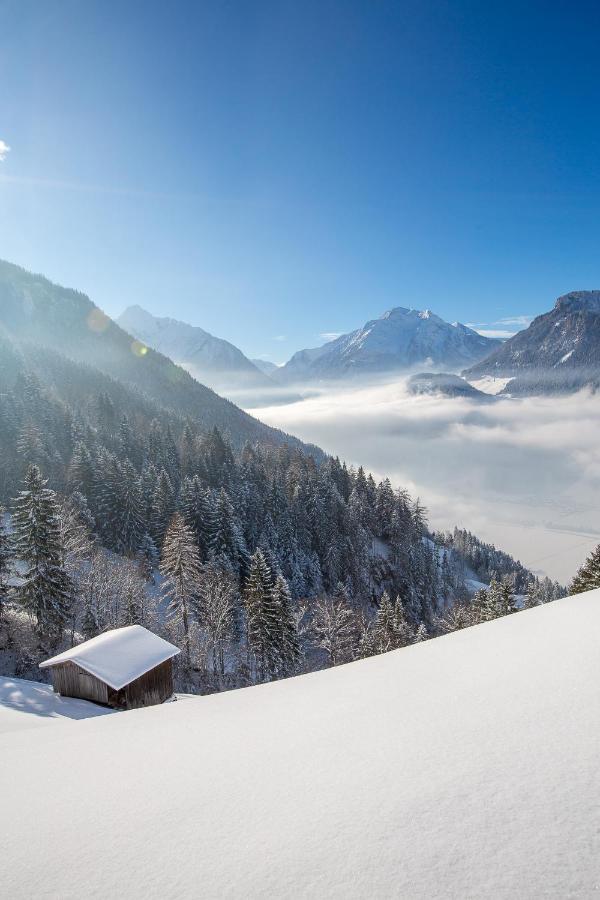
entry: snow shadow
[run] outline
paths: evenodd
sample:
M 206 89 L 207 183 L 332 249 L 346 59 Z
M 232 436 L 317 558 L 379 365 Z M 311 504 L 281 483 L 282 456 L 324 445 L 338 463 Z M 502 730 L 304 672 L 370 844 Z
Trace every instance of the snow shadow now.
M 113 713 L 115 711 L 84 700 L 63 697 L 53 692 L 51 685 L 16 678 L 0 677 L 0 717 L 3 709 L 25 713 L 38 717 L 51 718 L 63 718 L 77 720 Z

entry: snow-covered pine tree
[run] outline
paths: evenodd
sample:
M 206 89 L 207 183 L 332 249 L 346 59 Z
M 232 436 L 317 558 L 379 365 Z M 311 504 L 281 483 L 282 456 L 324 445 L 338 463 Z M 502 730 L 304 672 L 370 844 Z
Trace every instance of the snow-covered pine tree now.
M 424 623 L 420 623 L 415 633 L 413 643 L 419 643 L 425 641 L 429 639 L 429 634 L 426 627 Z
M 582 593 L 596 588 L 600 588 L 600 544 L 590 555 L 578 571 L 569 589 L 570 594 Z
M 145 621 L 145 586 L 144 581 L 140 576 L 139 570 L 132 561 L 128 561 L 128 565 L 122 587 L 123 596 L 123 604 L 121 622 L 122 626 L 137 625 L 143 625 Z
M 196 464 L 196 440 L 190 421 L 185 424 L 180 443 L 179 455 L 181 470 L 181 474 L 185 477 L 190 477 L 195 474 Z
M 279 658 L 279 670 L 282 675 L 290 675 L 295 671 L 301 658 L 301 654 L 293 603 L 290 590 L 287 581 L 282 575 L 278 575 L 272 589 L 273 601 L 278 614 L 277 647 Z
M 136 554 L 140 546 L 145 530 L 141 486 L 140 480 L 131 462 L 127 459 L 121 467 L 121 484 L 113 487 L 118 488 L 119 502 L 119 511 L 117 531 L 114 537 L 114 545 L 118 552 L 131 557 Z
M 9 588 L 9 581 L 11 570 L 11 564 L 12 556 L 10 539 L 8 533 L 5 523 L 5 510 L 0 506 L 0 620 L 2 619 L 4 606 L 8 596 Z
M 81 633 L 86 641 L 98 635 L 100 630 L 97 610 L 90 594 L 86 594 L 84 604 L 83 613 L 80 626 Z
M 146 582 L 150 582 L 154 583 L 154 577 L 153 573 L 157 566 L 159 561 L 159 555 L 155 544 L 150 534 L 146 531 L 142 536 L 136 556 L 138 563 L 140 573 Z
M 176 508 L 174 493 L 171 481 L 165 469 L 162 469 L 158 477 L 156 488 L 152 503 L 152 510 L 151 533 L 157 547 L 162 548 L 163 543 L 168 526 L 171 521 Z
M 536 579 L 529 582 L 524 598 L 523 605 L 523 609 L 530 609 L 542 604 L 544 601 L 541 586 L 539 580 Z
M 175 625 L 183 631 L 186 659 L 189 667 L 191 660 L 190 633 L 190 614 L 197 601 L 200 578 L 200 562 L 193 532 L 185 522 L 180 513 L 175 513 L 166 531 L 161 557 L 160 570 L 164 578 L 163 591 L 168 600 L 168 610 Z
M 391 600 L 387 591 L 384 591 L 381 597 L 373 626 L 372 649 L 375 654 L 383 653 L 395 648 L 396 645 L 395 640 L 396 635 L 394 609 Z
M 404 647 L 411 643 L 418 628 L 422 626 L 425 628 L 425 633 L 427 633 L 424 623 L 420 622 L 416 630 L 411 627 L 407 619 L 402 599 L 399 594 L 394 601 L 392 629 L 393 643 L 395 649 Z
M 486 617 L 492 619 L 507 615 L 516 611 L 515 599 L 510 580 L 506 577 L 499 581 L 494 577 L 491 582 L 487 592 Z
M 257 549 L 250 561 L 249 572 L 244 585 L 243 599 L 246 616 L 246 624 L 248 659 L 249 666 L 253 657 L 258 677 L 263 678 L 275 674 L 278 661 L 279 610 L 273 596 L 271 571 L 261 550 Z
M 209 556 L 215 531 L 214 512 L 214 503 L 210 491 L 203 486 L 198 476 L 185 478 L 181 487 L 179 501 L 179 507 L 186 521 L 192 528 L 195 533 L 201 559 L 205 562 Z
M 436 620 L 435 624 L 438 630 L 443 634 L 454 632 L 466 628 L 483 621 L 481 610 L 487 601 L 487 592 L 483 590 L 478 598 L 470 603 L 463 601 L 457 601 L 453 603 L 445 611 L 443 615 Z M 422 622 L 415 636 L 415 643 L 421 626 L 425 627 Z
M 235 573 L 238 574 L 245 568 L 247 553 L 242 532 L 236 517 L 233 506 L 225 490 L 221 488 L 215 505 L 213 519 L 213 532 L 211 541 L 210 554 L 211 558 L 217 560 L 223 558 L 229 561 Z
M 24 488 L 13 502 L 13 528 L 12 543 L 14 555 L 24 566 L 21 581 L 15 591 L 15 598 L 35 620 L 38 633 L 41 638 L 58 637 L 68 620 L 72 602 L 72 584 L 63 564 L 65 548 L 61 545 L 60 534 L 59 509 L 54 492 L 46 487 L 47 483 L 37 466 L 30 466 L 24 480 Z

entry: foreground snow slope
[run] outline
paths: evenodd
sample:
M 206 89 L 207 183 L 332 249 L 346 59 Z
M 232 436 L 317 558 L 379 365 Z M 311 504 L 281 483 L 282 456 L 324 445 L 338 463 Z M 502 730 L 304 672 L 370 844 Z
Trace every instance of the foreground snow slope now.
M 472 898 L 593 897 L 600 886 L 600 591 L 595 591 L 363 662 L 270 685 L 76 723 L 76 727 L 48 728 L 4 737 L 0 773 L 2 808 L 2 891 L 7 897 L 241 897 Z

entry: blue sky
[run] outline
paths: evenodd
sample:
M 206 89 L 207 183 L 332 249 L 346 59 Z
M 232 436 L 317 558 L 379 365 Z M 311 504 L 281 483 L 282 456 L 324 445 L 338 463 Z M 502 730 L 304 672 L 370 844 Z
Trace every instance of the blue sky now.
M 85 291 L 111 315 L 132 303 L 197 324 L 236 343 L 248 354 L 282 361 L 298 348 L 318 344 L 320 335 L 348 331 L 394 305 L 428 307 L 445 317 L 500 331 L 513 331 L 522 317 L 544 312 L 558 295 L 572 289 L 600 287 L 600 57 L 597 51 L 600 11 L 598 3 L 534 2 L 351 2 L 264 0 L 177 3 L 0 0 L 0 252 L 1 256 Z

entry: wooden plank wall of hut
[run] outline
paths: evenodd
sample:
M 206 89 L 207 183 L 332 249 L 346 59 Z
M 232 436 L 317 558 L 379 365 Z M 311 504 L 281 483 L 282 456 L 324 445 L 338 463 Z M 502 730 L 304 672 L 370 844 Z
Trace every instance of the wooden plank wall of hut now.
M 112 707 L 129 709 L 158 704 L 163 702 L 173 695 L 173 674 L 172 659 L 169 659 L 148 672 L 118 691 L 108 690 L 108 702 Z
M 54 691 L 64 696 L 86 699 L 97 703 L 108 704 L 108 686 L 104 683 L 88 673 L 72 662 L 66 662 L 51 668 L 51 676 Z

